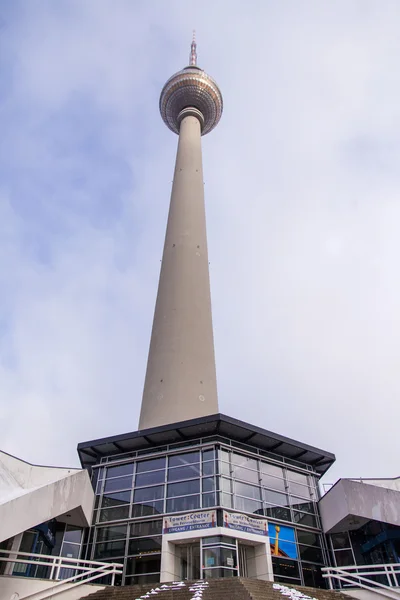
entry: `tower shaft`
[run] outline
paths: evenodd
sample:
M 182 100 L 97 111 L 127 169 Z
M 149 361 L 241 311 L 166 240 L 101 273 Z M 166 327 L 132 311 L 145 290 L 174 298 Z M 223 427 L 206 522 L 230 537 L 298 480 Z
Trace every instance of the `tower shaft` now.
M 178 146 L 164 249 L 150 345 L 139 425 L 139 430 L 217 413 L 218 407 L 212 321 L 204 197 L 201 142 L 201 126 L 197 116 L 190 115 L 183 118 L 180 125 Z

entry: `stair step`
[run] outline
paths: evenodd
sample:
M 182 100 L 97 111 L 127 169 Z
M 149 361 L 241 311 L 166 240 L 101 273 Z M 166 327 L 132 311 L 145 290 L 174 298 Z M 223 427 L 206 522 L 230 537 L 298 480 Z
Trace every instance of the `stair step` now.
M 231 578 L 185 581 L 183 586 L 174 586 L 174 589 L 160 587 L 165 584 L 171 587 L 171 583 L 164 584 L 158 583 L 132 586 L 114 587 L 110 586 L 85 597 L 90 600 L 215 600 L 291 600 L 290 596 L 285 596 L 275 587 L 273 582 L 254 579 L 232 577 Z M 350 600 L 351 597 L 343 593 L 324 589 L 306 587 L 288 584 L 279 584 L 313 599 L 320 600 Z M 301 595 L 295 600 L 305 600 Z M 150 593 L 157 588 L 161 591 Z M 148 595 L 148 599 L 142 597 Z M 192 589 L 194 586 L 198 591 Z

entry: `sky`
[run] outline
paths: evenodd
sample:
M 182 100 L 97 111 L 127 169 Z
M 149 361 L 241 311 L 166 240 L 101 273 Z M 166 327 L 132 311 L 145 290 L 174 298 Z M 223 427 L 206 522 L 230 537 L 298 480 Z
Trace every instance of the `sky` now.
M 221 412 L 336 454 L 337 460 L 324 479 L 332 483 L 340 477 L 398 477 L 400 397 L 400 234 L 400 49 L 398 0 L 302 0 L 216 0 L 189 2 L 178 0 L 2 0 L 0 8 L 0 449 L 33 463 L 78 467 L 77 442 L 137 430 L 177 141 L 158 114 L 159 93 L 168 77 L 187 64 L 192 32 L 196 28 L 199 65 L 217 80 L 224 97 L 224 113 L 218 127 L 203 139 L 205 187 L 218 387 Z

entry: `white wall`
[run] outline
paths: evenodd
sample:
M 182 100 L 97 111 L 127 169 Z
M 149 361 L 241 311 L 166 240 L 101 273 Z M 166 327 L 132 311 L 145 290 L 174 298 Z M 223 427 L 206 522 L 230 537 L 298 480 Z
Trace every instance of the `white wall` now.
M 10 538 L 28 529 L 57 517 L 64 516 L 61 520 L 71 524 L 86 527 L 91 521 L 94 499 L 94 495 L 88 474 L 86 470 L 34 466 L 0 451 L 0 541 Z M 70 513 L 70 517 L 65 516 Z
M 10 600 L 14 593 L 18 594 L 18 598 L 22 600 L 26 595 L 41 591 L 47 590 L 54 586 L 54 582 L 47 580 L 36 579 L 23 577 L 10 577 L 4 576 L 0 578 L 0 600 Z M 50 597 L 59 598 L 62 600 L 77 600 L 102 589 L 104 589 L 105 585 L 99 585 L 84 584 L 71 587 L 62 593 Z M 40 600 L 40 594 L 34 600 Z
M 176 544 L 183 541 L 190 543 L 208 536 L 227 536 L 250 542 L 254 549 L 254 554 L 249 563 L 249 570 L 259 579 L 273 581 L 273 573 L 269 537 L 249 533 L 217 526 L 216 528 L 182 532 L 163 535 L 162 544 L 161 567 L 161 582 L 168 582 L 176 579 L 180 579 L 180 566 L 176 554 Z
M 364 521 L 375 520 L 399 526 L 400 522 L 400 492 L 396 490 L 348 479 L 341 479 L 320 499 L 319 505 L 323 529 L 325 533 L 343 531 L 360 527 Z

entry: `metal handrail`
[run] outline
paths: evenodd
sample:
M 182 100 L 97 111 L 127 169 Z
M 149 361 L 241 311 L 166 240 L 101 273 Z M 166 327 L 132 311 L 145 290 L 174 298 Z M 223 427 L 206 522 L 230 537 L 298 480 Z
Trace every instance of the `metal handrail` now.
M 393 600 L 400 600 L 400 590 L 398 584 L 398 579 L 400 582 L 400 563 L 388 563 L 376 565 L 355 565 L 340 567 L 325 567 L 321 569 L 323 577 L 328 579 L 330 589 L 334 590 L 333 580 L 337 580 L 341 583 L 347 584 L 369 590 L 392 599 Z M 387 584 L 383 584 L 367 577 L 369 576 L 383 576 L 386 578 Z
M 42 565 L 50 568 L 50 575 L 47 579 L 55 581 L 54 585 L 47 589 L 34 592 L 20 598 L 20 600 L 26 600 L 34 597 L 38 600 L 39 595 L 41 600 L 65 591 L 65 585 L 71 587 L 94 581 L 107 575 L 111 575 L 111 585 L 115 585 L 115 574 L 122 574 L 123 565 L 119 563 L 113 563 L 96 561 L 92 561 L 80 559 L 23 552 L 16 550 L 0 550 L 0 561 L 16 564 L 31 564 L 37 566 Z M 75 570 L 75 574 L 70 577 L 64 579 L 60 579 L 60 575 L 61 569 Z

